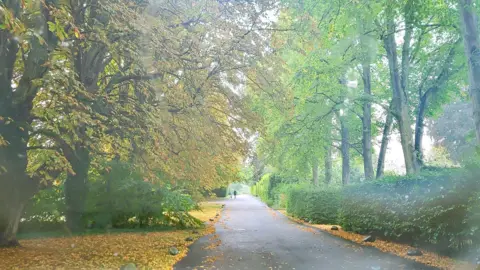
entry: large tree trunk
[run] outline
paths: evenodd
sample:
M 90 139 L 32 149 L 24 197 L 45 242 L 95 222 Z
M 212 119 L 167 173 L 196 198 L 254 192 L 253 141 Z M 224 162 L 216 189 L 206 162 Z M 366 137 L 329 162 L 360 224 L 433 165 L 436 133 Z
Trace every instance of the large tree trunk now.
M 28 200 L 33 196 L 38 189 L 38 181 L 29 177 L 26 173 L 27 161 L 27 146 L 24 139 L 28 139 L 28 133 L 23 131 L 14 123 L 6 124 L 0 120 L 0 133 L 4 140 L 8 141 L 8 145 L 0 146 L 0 182 L 1 186 L 0 191 L 0 246 L 13 246 L 17 245 L 16 236 L 21 216 L 23 213 L 23 207 Z
M 69 160 L 75 174 L 68 174 L 65 184 L 65 197 L 67 208 L 66 215 L 67 227 L 72 232 L 80 232 L 85 228 L 83 219 L 85 211 L 85 205 L 88 189 L 88 173 L 90 165 L 90 154 L 87 148 L 83 148 L 81 144 L 79 144 L 76 149 L 76 160 Z
M 394 36 L 394 34 L 388 34 L 384 39 L 384 46 L 386 50 L 389 64 L 390 76 L 393 93 L 393 103 L 392 101 L 394 116 L 398 123 L 406 171 L 407 174 L 411 174 L 418 171 L 419 167 L 416 163 L 413 141 L 412 130 L 409 117 L 409 112 L 406 93 L 408 82 L 408 61 L 409 50 L 408 46 L 403 46 L 402 57 L 402 76 L 400 76 L 399 71 L 397 55 L 397 48 Z M 395 24 L 392 13 L 387 18 L 388 33 L 395 33 Z M 411 25 L 407 25 L 406 33 L 404 38 L 408 38 L 403 42 L 408 43 L 411 36 L 410 29 L 411 31 Z
M 349 139 L 349 131 L 344 122 L 341 118 L 340 120 L 341 126 L 341 143 L 342 165 L 342 184 L 345 185 L 349 184 L 350 180 L 350 159 L 349 152 L 350 148 Z
M 374 175 L 372 155 L 372 144 L 371 121 L 371 103 L 367 98 L 363 105 L 363 112 L 362 123 L 363 127 L 362 138 L 362 143 L 363 151 L 362 151 L 364 166 L 364 174 L 366 180 L 373 179 Z M 362 77 L 363 79 L 364 89 L 364 93 L 366 97 L 371 97 L 371 72 L 369 64 L 362 64 L 363 73 Z
M 0 201 L 1 205 L 0 208 L 0 247 L 5 247 L 18 246 L 19 244 L 16 239 L 16 235 L 19 227 L 20 219 L 23 213 L 23 208 L 27 200 L 24 199 L 25 195 L 21 193 L 24 192 L 16 188 L 7 193 L 1 193 L 2 198 Z
M 315 186 L 319 186 L 319 171 L 318 173 L 319 165 L 319 161 L 317 157 L 314 157 L 312 163 L 312 167 L 313 183 Z
M 384 126 L 379 154 L 377 166 L 376 179 L 381 178 L 384 174 L 385 160 L 386 154 L 388 147 L 389 138 L 393 121 L 393 116 L 389 110 L 387 113 L 386 120 Z
M 49 28 L 47 22 L 51 21 L 51 15 L 45 5 L 52 5 L 51 1 L 47 0 L 41 7 L 41 12 L 33 16 L 30 21 L 26 22 L 29 29 L 35 27 L 34 31 L 40 33 L 45 42 L 40 42 L 38 37 L 33 36 L 29 41 L 29 48 L 22 58 L 23 73 L 17 87 L 13 90 L 12 85 L 13 72 L 19 49 L 19 44 L 8 30 L 0 30 L 0 246 L 10 246 L 18 244 L 16 237 L 24 205 L 39 189 L 39 178 L 32 179 L 26 172 L 27 164 L 27 145 L 30 138 L 29 131 L 31 131 L 31 113 L 33 106 L 33 101 L 38 91 L 39 87 L 33 83 L 36 79 L 43 77 L 49 66 L 45 64 L 49 58 L 51 49 L 55 48 L 56 38 L 54 34 L 49 31 L 42 31 Z M 19 14 L 21 1 L 3 1 L 5 6 L 15 18 Z
M 475 126 L 477 141 L 480 142 L 480 46 L 478 28 L 477 30 L 478 20 L 475 8 L 473 4 L 473 0 L 459 0 L 459 9 L 461 17 L 462 27 L 462 31 L 464 42 L 465 55 L 468 61 L 469 89 L 470 95 L 473 105 L 473 115 Z

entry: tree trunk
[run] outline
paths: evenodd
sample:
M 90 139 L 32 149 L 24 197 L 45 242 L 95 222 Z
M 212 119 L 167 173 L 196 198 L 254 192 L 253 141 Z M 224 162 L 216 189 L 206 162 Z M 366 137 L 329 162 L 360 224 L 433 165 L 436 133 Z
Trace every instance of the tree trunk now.
M 315 186 L 319 186 L 319 175 L 318 171 L 319 167 L 319 161 L 317 157 L 315 157 L 313 158 L 312 167 L 313 183 Z
M 47 22 L 51 20 L 49 9 L 45 6 L 53 4 L 45 0 L 45 5 L 41 5 L 41 12 L 33 15 L 28 23 L 35 24 L 35 32 L 41 33 L 44 42 L 40 42 L 38 37 L 32 36 L 29 42 L 29 49 L 22 59 L 23 72 L 17 87 L 13 90 L 12 86 L 13 72 L 19 49 L 19 44 L 13 37 L 12 32 L 0 28 L 0 246 L 8 246 L 17 245 L 16 236 L 24 205 L 39 189 L 39 179 L 30 177 L 26 172 L 28 160 L 27 155 L 27 145 L 30 139 L 31 123 L 31 113 L 33 105 L 33 100 L 38 92 L 39 86 L 33 83 L 37 79 L 42 78 L 49 66 L 44 64 L 49 60 L 50 50 L 55 47 L 56 39 L 55 35 L 49 31 L 39 31 L 48 28 Z M 15 18 L 21 10 L 21 1 L 4 1 L 3 3 L 10 12 Z
M 384 46 L 386 50 L 389 64 L 390 76 L 392 86 L 393 94 L 392 110 L 397 121 L 398 122 L 402 148 L 404 156 L 405 166 L 407 175 L 418 171 L 418 166 L 414 154 L 414 149 L 411 125 L 410 126 L 409 111 L 407 101 L 406 90 L 408 74 L 403 74 L 400 76 L 398 67 L 397 50 L 394 34 L 389 34 L 384 39 Z M 390 33 L 395 33 L 395 24 L 393 19 L 393 15 L 390 14 L 387 19 L 388 31 Z M 404 72 L 407 72 L 408 66 L 405 54 L 409 54 L 404 50 L 408 50 L 404 46 L 402 58 L 402 65 Z
M 377 179 L 382 177 L 384 173 L 384 167 L 386 154 L 388 147 L 389 138 L 391 130 L 391 127 L 393 123 L 393 115 L 392 115 L 389 110 L 387 113 L 385 125 L 384 126 L 382 138 L 380 150 L 378 159 L 376 177 Z
M 325 152 L 324 161 L 324 166 L 325 166 L 324 171 L 325 177 L 324 182 L 327 186 L 331 183 L 332 179 L 332 169 L 333 165 L 332 158 L 332 124 L 333 116 L 331 113 L 327 118 L 328 123 L 325 138 L 325 143 L 324 148 Z
M 341 127 L 341 143 L 342 165 L 342 184 L 345 185 L 349 184 L 350 180 L 350 159 L 349 152 L 350 148 L 349 141 L 349 131 L 344 122 L 343 119 L 340 119 Z
M 480 46 L 479 35 L 477 27 L 478 20 L 475 8 L 473 4 L 473 0 L 459 0 L 459 8 L 462 25 L 462 31 L 464 42 L 465 55 L 468 61 L 469 90 L 471 99 L 473 104 L 473 115 L 475 126 L 477 140 L 480 144 Z
M 23 207 L 28 200 L 33 196 L 38 189 L 38 181 L 29 177 L 26 173 L 27 159 L 25 137 L 28 138 L 28 132 L 23 132 L 13 123 L 7 125 L 0 123 L 0 133 L 5 140 L 9 142 L 8 145 L 0 147 L 0 181 L 1 185 L 0 194 L 0 246 L 14 246 L 18 245 L 16 237 L 21 216 L 23 213 Z
M 423 146 L 422 144 L 424 132 L 424 123 L 426 110 L 428 103 L 429 96 L 430 96 L 429 91 L 427 91 L 421 98 L 418 106 L 418 110 L 416 119 L 415 132 L 415 156 L 417 160 L 417 164 L 418 164 L 423 167 L 424 163 Z
M 23 208 L 26 201 L 22 202 L 20 200 L 23 196 L 7 194 L 2 194 L 2 208 L 0 211 L 1 214 L 0 219 L 0 247 L 12 247 L 20 245 L 16 239 L 16 237 L 21 217 L 23 213 Z
M 68 174 L 65 184 L 65 197 L 67 208 L 66 215 L 67 227 L 72 232 L 80 232 L 85 228 L 83 220 L 85 208 L 85 203 L 88 190 L 88 173 L 90 165 L 90 154 L 88 150 L 80 146 L 81 147 L 76 148 L 76 156 L 79 159 L 69 161 L 75 173 L 76 174 Z
M 371 103 L 367 98 L 363 105 L 363 114 L 362 123 L 363 127 L 362 138 L 362 143 L 363 151 L 362 151 L 364 166 L 364 174 L 366 180 L 373 179 L 374 175 L 372 155 L 372 143 L 371 120 Z M 364 93 L 366 97 L 371 97 L 371 72 L 369 64 L 362 64 L 363 73 Z

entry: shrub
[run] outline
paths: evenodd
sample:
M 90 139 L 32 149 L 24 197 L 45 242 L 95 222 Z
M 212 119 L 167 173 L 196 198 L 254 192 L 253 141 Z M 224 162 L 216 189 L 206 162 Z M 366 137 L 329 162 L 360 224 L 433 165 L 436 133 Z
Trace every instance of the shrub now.
M 227 196 L 227 187 L 221 187 L 219 188 L 213 189 L 212 192 L 216 197 L 223 198 Z
M 65 219 L 64 217 L 66 208 L 64 200 L 63 186 L 53 186 L 52 188 L 40 190 L 29 202 L 26 206 L 24 213 L 19 226 L 19 233 L 30 232 L 41 232 L 59 230 L 64 228 Z
M 172 190 L 167 187 L 144 180 L 143 174 L 138 171 L 131 164 L 119 162 L 111 162 L 109 165 L 110 169 L 109 173 L 103 174 L 91 173 L 89 181 L 89 190 L 83 215 L 84 221 L 89 227 L 104 228 L 108 227 L 125 228 L 155 226 L 197 226 L 201 223 L 187 213 L 197 206 L 193 199 L 182 190 Z M 62 185 L 42 190 L 31 199 L 26 207 L 19 229 L 20 233 L 31 232 L 56 231 L 65 228 L 65 206 L 63 186 Z
M 257 182 L 252 190 L 252 193 L 270 206 L 271 206 L 273 200 L 274 199 L 270 197 L 270 188 L 271 190 L 270 178 L 271 174 L 266 174 L 261 177 L 260 181 Z
M 287 193 L 289 189 L 297 185 L 299 181 L 297 178 L 291 177 L 282 176 L 277 174 L 264 174 L 261 178 L 255 185 L 251 187 L 251 192 L 253 195 L 258 197 L 269 206 L 274 207 L 281 208 L 285 208 L 287 203 Z
M 91 184 L 87 202 L 87 211 L 86 216 L 90 223 L 94 223 L 98 227 L 105 227 L 110 225 L 114 227 L 139 227 L 177 224 L 183 226 L 193 225 L 197 223 L 196 220 L 189 216 L 187 212 L 194 208 L 195 204 L 191 197 L 179 191 L 173 191 L 167 188 L 151 182 L 145 181 L 142 174 L 137 171 L 129 164 L 117 162 L 111 164 L 111 169 L 109 173 Z
M 341 194 L 340 189 L 334 188 L 313 188 L 311 187 L 295 188 L 290 189 L 287 194 L 287 212 L 294 217 L 309 221 L 313 223 L 328 224 L 337 224 L 338 220 L 338 214 L 341 203 Z
M 389 176 L 378 181 L 345 187 L 344 191 L 341 209 L 340 222 L 344 229 L 360 233 L 370 233 L 388 239 L 406 243 L 434 247 L 439 251 L 457 250 L 474 242 L 479 230 L 471 224 L 479 217 L 472 214 L 478 211 L 478 204 L 479 200 L 477 194 L 479 190 L 478 177 L 470 171 L 455 169 L 426 168 L 421 174 L 409 176 Z

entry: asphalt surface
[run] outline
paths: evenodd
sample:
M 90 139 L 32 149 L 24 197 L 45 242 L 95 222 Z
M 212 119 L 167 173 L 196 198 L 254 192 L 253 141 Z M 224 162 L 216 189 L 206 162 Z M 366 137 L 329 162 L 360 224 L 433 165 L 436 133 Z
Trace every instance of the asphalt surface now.
M 173 268 L 178 270 L 189 269 L 295 269 L 299 270 L 308 269 L 360 269 L 376 270 L 395 269 L 436 269 L 385 253 L 373 248 L 362 246 L 298 224 L 270 208 L 255 198 L 247 195 L 242 195 L 233 200 L 221 201 L 226 204 L 221 218 L 216 224 L 216 233 L 202 238 L 192 245 L 187 256 Z

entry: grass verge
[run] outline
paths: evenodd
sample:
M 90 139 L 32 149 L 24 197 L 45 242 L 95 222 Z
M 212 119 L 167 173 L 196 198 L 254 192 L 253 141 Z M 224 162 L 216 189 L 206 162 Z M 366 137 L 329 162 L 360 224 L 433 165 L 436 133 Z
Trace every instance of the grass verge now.
M 201 205 L 201 210 L 190 212 L 193 216 L 205 222 L 206 226 L 197 230 L 195 234 L 190 230 L 136 231 L 123 232 L 119 231 L 113 233 L 84 235 L 68 237 L 57 237 L 24 239 L 20 240 L 21 247 L 0 249 L 0 269 L 119 269 L 123 265 L 134 263 L 138 269 L 172 269 L 173 265 L 187 254 L 189 245 L 199 238 L 203 236 L 214 232 L 213 223 L 218 220 L 217 214 L 221 211 L 221 204 L 210 202 Z M 179 254 L 175 256 L 170 255 L 168 250 L 172 247 L 177 247 Z M 194 241 L 186 241 L 186 237 L 191 237 Z

